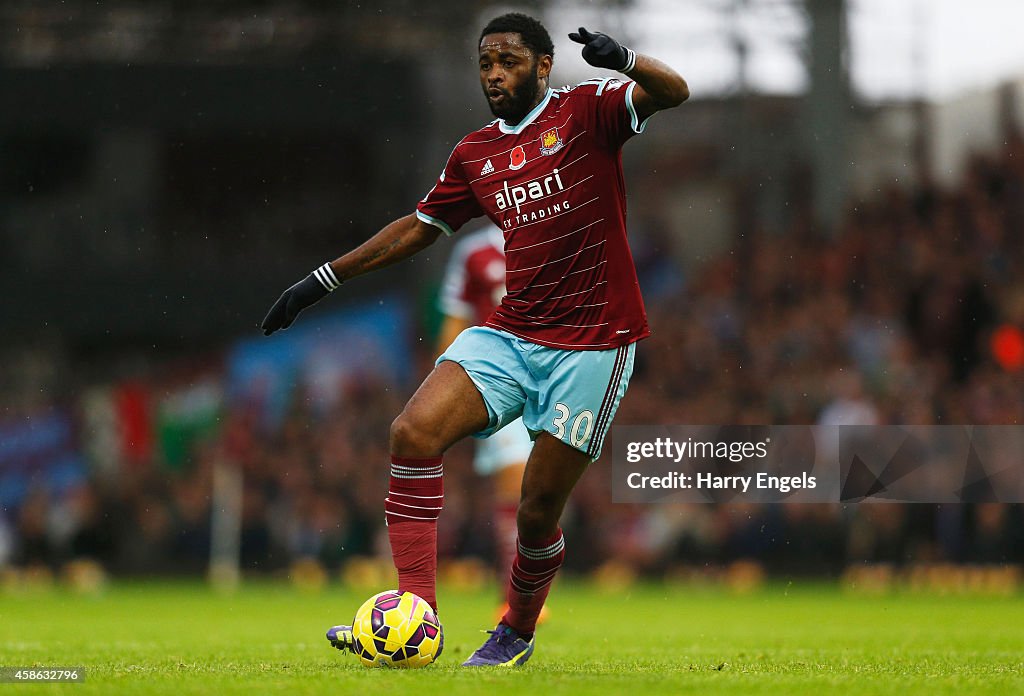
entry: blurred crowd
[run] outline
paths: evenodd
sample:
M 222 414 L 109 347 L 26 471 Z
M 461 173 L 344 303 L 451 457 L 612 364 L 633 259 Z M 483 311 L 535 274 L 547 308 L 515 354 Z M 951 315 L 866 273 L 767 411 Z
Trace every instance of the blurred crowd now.
M 851 204 L 838 231 L 827 235 L 799 214 L 782 234 L 753 228 L 740 236 L 730 251 L 684 275 L 665 233 L 639 240 L 636 254 L 654 335 L 639 347 L 635 373 L 616 424 L 1022 424 L 1024 408 L 1024 141 L 1012 137 L 997 156 L 975 156 L 963 185 L 952 191 L 925 184 L 911 190 L 897 186 Z M 315 408 L 302 392 L 294 393 L 284 418 L 270 426 L 247 404 L 228 401 L 180 450 L 155 447 L 113 469 L 92 464 L 60 486 L 33 486 L 0 516 L 0 564 L 54 566 L 76 558 L 94 558 L 115 574 L 201 574 L 209 563 L 217 468 L 241 471 L 241 563 L 245 571 L 272 572 L 309 557 L 333 569 L 358 556 L 387 556 L 381 504 L 387 487 L 388 427 L 432 359 L 421 350 L 412 384 L 395 384 L 378 377 L 344 381 L 342 396 L 328 409 Z M 591 571 L 613 561 L 638 573 L 662 574 L 684 566 L 720 565 L 748 558 L 777 573 L 839 574 L 852 563 L 1019 563 L 1024 561 L 1024 512 L 1015 504 L 611 505 L 610 461 L 607 451 L 578 486 L 563 521 L 569 550 L 565 566 L 577 572 Z M 445 507 L 439 530 L 442 557 L 493 559 L 488 482 L 471 473 L 472 443 L 457 445 L 446 459 Z M 145 377 L 152 394 L 197 379 L 195 371 L 174 378 L 155 370 Z M 200 377 L 216 384 L 220 373 L 213 367 Z

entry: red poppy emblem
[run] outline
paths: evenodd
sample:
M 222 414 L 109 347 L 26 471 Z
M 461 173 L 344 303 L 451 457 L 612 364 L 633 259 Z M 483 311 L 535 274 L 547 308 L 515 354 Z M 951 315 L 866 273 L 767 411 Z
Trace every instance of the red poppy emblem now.
M 522 145 L 520 145 L 511 150 L 510 161 L 510 169 L 517 170 L 526 164 L 526 157 L 524 149 Z

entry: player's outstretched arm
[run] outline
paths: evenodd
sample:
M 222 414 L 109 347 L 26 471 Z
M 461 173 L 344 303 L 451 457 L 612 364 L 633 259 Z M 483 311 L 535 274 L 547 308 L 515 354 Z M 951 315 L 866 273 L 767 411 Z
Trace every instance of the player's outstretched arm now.
M 679 106 L 690 96 L 687 83 L 677 72 L 657 59 L 636 53 L 609 36 L 580 27 L 578 32 L 570 33 L 568 38 L 583 45 L 582 56 L 591 65 L 623 72 L 638 84 L 633 93 L 633 103 L 641 122 L 658 111 Z
M 440 233 L 438 228 L 423 222 L 413 213 L 392 222 L 356 249 L 316 269 L 304 279 L 287 289 L 273 305 L 260 326 L 267 337 L 279 329 L 287 329 L 302 310 L 314 304 L 341 285 L 345 281 L 368 272 L 390 265 L 413 255 L 436 241 Z

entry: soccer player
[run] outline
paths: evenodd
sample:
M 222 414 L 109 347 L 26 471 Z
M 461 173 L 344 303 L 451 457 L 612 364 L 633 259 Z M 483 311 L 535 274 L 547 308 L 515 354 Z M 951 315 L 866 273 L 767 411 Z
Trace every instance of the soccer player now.
M 657 111 L 677 106 L 689 97 L 687 82 L 668 66 L 583 27 L 568 37 L 583 46 L 582 55 L 589 64 L 622 72 L 629 80 L 601 78 L 558 90 L 548 86 L 555 49 L 546 29 L 532 17 L 512 12 L 494 19 L 483 28 L 478 44 L 480 83 L 495 120 L 462 139 L 452 152 L 437 182 L 412 213 L 391 223 L 354 250 L 321 267 L 282 293 L 261 324 L 265 334 L 289 327 L 299 313 L 351 278 L 407 258 L 432 244 L 441 233 L 452 235 L 469 220 L 485 215 L 502 231 L 505 241 L 507 295 L 482 326 L 465 329 L 443 355 L 391 426 L 391 479 L 384 510 L 400 589 L 420 595 L 436 610 L 436 522 L 443 506 L 442 455 L 452 444 L 471 434 L 490 435 L 520 416 L 535 438 L 525 471 L 517 516 L 518 542 L 510 576 L 508 610 L 486 642 L 463 665 L 521 665 L 533 654 L 536 621 L 565 553 L 559 518 L 576 481 L 598 455 L 633 368 L 635 342 L 650 334 L 626 235 L 625 192 L 620 149 Z M 338 626 L 327 633 L 337 648 L 351 648 L 351 628 Z
M 484 324 L 505 296 L 505 272 L 504 237 L 499 229 L 492 224 L 464 235 L 454 247 L 446 269 L 438 304 L 444 317 L 438 337 L 438 351 L 441 355 L 464 330 L 471 326 Z M 477 442 L 473 468 L 479 475 L 492 477 L 494 482 L 493 536 L 495 543 L 499 583 L 507 583 L 516 549 L 517 528 L 516 515 L 526 463 L 532 447 L 532 437 L 520 417 L 492 435 Z M 507 611 L 507 591 L 503 591 L 499 618 Z

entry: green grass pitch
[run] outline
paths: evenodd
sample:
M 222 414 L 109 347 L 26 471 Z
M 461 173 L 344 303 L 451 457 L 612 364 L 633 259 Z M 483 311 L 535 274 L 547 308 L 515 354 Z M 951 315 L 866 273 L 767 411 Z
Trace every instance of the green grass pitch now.
M 354 694 L 617 694 L 733 693 L 737 694 L 850 693 L 1006 694 L 1024 692 L 1024 602 L 1021 597 L 943 597 L 895 593 L 877 597 L 851 596 L 825 586 L 772 585 L 752 594 L 737 596 L 718 590 L 650 585 L 604 594 L 588 585 L 563 581 L 552 592 L 550 621 L 540 629 L 534 658 L 521 670 L 462 670 L 457 664 L 481 643 L 495 608 L 493 592 L 441 591 L 441 615 L 446 631 L 446 647 L 440 663 L 419 671 L 370 670 L 329 647 L 322 634 L 331 623 L 346 621 L 369 592 L 334 588 L 314 595 L 273 583 L 249 585 L 227 597 L 195 584 L 119 584 L 92 598 L 56 590 L 0 595 L 0 666 L 81 666 L 87 670 L 86 682 L 50 687 L 0 685 L 0 690 L 57 689 L 76 694 L 225 693 Z

